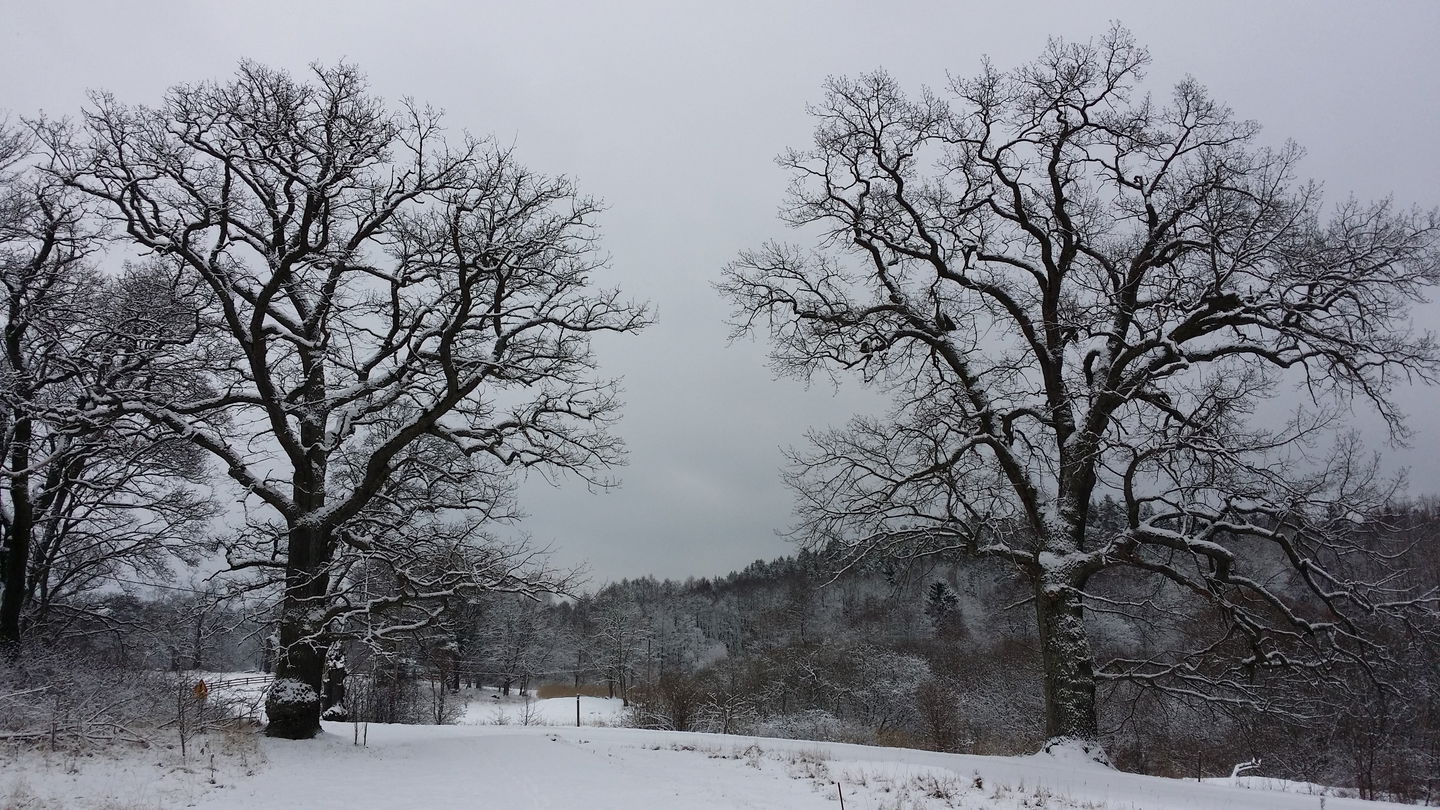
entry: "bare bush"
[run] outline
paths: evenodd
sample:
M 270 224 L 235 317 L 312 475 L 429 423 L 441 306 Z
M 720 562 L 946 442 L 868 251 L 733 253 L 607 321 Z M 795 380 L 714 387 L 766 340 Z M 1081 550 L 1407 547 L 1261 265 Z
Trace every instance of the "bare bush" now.
M 230 702 L 221 698 L 212 699 L 202 690 L 197 690 L 198 680 L 190 674 L 141 670 L 99 660 L 93 656 L 71 650 L 29 650 L 22 658 L 0 667 L 0 739 L 67 748 L 124 742 L 146 745 L 176 741 L 184 752 L 193 736 L 242 723 Z

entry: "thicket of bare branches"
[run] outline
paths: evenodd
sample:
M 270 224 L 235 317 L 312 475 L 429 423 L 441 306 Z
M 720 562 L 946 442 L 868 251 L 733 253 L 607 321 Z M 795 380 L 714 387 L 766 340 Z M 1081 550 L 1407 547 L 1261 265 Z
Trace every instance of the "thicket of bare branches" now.
M 0 604 L 0 645 L 17 646 L 28 627 L 47 624 L 52 631 L 80 618 L 88 610 L 87 597 L 120 577 L 160 577 L 174 557 L 192 561 L 200 550 L 201 532 L 214 511 L 199 486 L 207 477 L 200 454 L 183 441 L 107 403 L 110 393 L 140 385 L 163 391 L 190 382 L 156 373 L 160 358 L 193 335 L 193 312 L 162 268 L 137 265 L 117 274 L 100 273 L 94 263 L 103 246 L 96 219 L 82 196 L 43 174 L 32 131 L 16 127 L 0 130 L 0 276 L 4 350 L 0 363 L 0 567 L 4 579 Z

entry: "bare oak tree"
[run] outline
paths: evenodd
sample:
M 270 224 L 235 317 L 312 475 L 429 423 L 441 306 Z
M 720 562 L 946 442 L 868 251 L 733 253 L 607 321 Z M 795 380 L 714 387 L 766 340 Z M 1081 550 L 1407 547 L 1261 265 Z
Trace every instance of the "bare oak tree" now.
M 1043 662 L 1047 734 L 1098 749 L 1096 678 L 1132 678 L 1182 694 L 1246 700 L 1246 673 L 1363 657 L 1374 646 L 1354 618 L 1414 607 L 1413 597 L 1352 576 L 1347 561 L 1371 553 L 1348 532 L 1386 493 L 1386 486 L 1353 441 L 1328 439 L 1349 401 L 1370 402 L 1399 436 L 1404 426 L 1389 397 L 1397 380 L 1434 378 L 1438 354 L 1430 335 L 1411 332 L 1406 311 L 1439 276 L 1436 215 L 1347 200 L 1324 212 L 1318 187 L 1295 180 L 1299 147 L 1260 147 L 1258 132 L 1188 78 L 1163 103 L 1139 92 L 1148 53 L 1118 26 L 1096 42 L 1051 42 L 1037 61 L 1006 73 L 987 65 L 980 75 L 912 98 L 885 72 L 830 80 L 814 116 L 815 146 L 780 157 L 794 179 L 782 219 L 818 234 L 818 250 L 773 243 L 740 255 L 719 286 L 736 304 L 737 332 L 769 331 L 776 368 L 802 377 L 851 373 L 894 394 L 893 412 L 813 434 L 787 474 L 800 499 L 802 539 L 845 552 L 845 560 L 944 553 L 1003 558 L 1032 585 Z M 1153 659 L 1096 663 L 1086 612 L 1141 608 L 1102 601 L 1093 581 L 1102 574 L 1159 578 L 1212 610 L 1207 647 L 1237 653 L 1237 666 L 1218 675 L 1197 665 L 1200 651 L 1173 650 Z M 1255 408 L 1296 382 L 1294 418 L 1261 419 Z M 1122 515 L 1108 528 L 1092 521 L 1092 503 L 1106 494 L 1119 500 Z M 1289 581 L 1261 575 L 1278 565 Z
M 102 209 L 133 244 L 202 281 L 206 298 L 196 350 L 186 362 L 206 380 L 188 396 L 158 397 L 136 388 L 122 404 L 210 453 L 247 495 L 251 549 L 232 547 L 232 566 L 284 573 L 276 685 L 267 701 L 268 734 L 303 739 L 318 731 L 324 662 L 334 622 L 362 593 L 337 585 L 357 559 L 415 572 L 414 582 L 453 590 L 491 575 L 489 569 L 437 575 L 411 547 L 417 525 L 400 514 L 449 515 L 462 527 L 503 510 L 501 477 L 521 468 L 570 471 L 601 487 L 623 448 L 607 430 L 619 407 L 614 384 L 597 377 L 588 339 L 593 332 L 632 332 L 647 323 L 647 310 L 590 283 L 605 262 L 596 249 L 595 202 L 577 193 L 570 181 L 529 172 L 507 150 L 469 136 L 447 142 L 437 113 L 408 101 L 393 110 L 371 94 L 354 66 L 316 67 L 306 81 L 247 62 L 230 82 L 175 86 L 157 108 L 127 106 L 100 94 L 86 113 L 80 147 L 64 149 L 63 180 L 102 202 Z M 399 506 L 404 490 L 429 496 L 431 507 Z

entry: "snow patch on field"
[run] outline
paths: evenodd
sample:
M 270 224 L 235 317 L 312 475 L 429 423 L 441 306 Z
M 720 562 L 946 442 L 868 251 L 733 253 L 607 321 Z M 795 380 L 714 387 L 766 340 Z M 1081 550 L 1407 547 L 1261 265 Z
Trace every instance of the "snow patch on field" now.
M 575 726 L 577 702 L 574 697 L 547 698 L 541 699 L 526 695 L 513 694 L 506 697 L 489 688 L 469 691 L 466 696 L 466 707 L 458 723 L 467 725 Z M 588 696 L 581 696 L 579 704 L 581 726 L 613 726 L 622 724 L 625 716 L 623 700 Z

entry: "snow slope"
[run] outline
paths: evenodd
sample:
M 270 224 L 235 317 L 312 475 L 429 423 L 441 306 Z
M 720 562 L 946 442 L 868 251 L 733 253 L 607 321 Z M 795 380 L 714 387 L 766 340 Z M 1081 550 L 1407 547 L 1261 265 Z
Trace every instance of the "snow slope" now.
M 792 808 L 796 810 L 837 809 L 837 781 L 845 794 L 847 810 L 927 810 L 943 808 L 1010 810 L 1035 807 L 1104 810 L 1317 810 L 1320 797 L 1118 773 L 1083 761 L 1045 756 L 1014 758 L 977 757 L 838 744 L 608 728 L 490 726 L 369 726 L 369 747 L 354 747 L 349 724 L 327 724 L 324 737 L 308 742 L 262 740 L 267 763 L 256 776 L 214 789 L 192 806 L 209 810 L 252 810 L 267 807 L 361 810 L 369 808 L 574 808 L 578 810 L 719 810 L 723 808 Z M 1404 807 L 1328 797 L 1325 810 L 1375 810 Z

